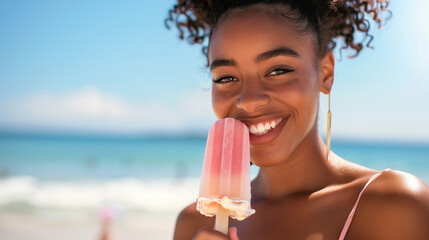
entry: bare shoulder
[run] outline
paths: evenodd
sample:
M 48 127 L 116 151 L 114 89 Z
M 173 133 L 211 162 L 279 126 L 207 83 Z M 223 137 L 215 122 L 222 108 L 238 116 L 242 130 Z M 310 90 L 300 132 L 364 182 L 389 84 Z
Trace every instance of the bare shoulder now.
M 196 209 L 196 203 L 193 203 L 183 209 L 179 214 L 176 223 L 174 234 L 174 240 L 189 240 L 193 238 L 193 237 L 201 228 L 213 226 L 214 222 L 213 218 L 206 217 L 200 214 Z
M 429 239 L 429 229 L 426 227 L 429 226 L 429 187 L 423 181 L 412 175 L 401 171 L 387 170 L 380 175 L 365 191 L 360 202 L 350 229 L 350 235 L 359 236 L 358 238 L 363 239 Z
M 405 172 L 393 170 L 388 169 L 384 171 L 373 185 L 374 185 L 371 189 L 371 193 L 384 193 L 397 194 L 403 196 L 423 197 L 429 193 L 429 186 L 421 180 L 413 175 Z

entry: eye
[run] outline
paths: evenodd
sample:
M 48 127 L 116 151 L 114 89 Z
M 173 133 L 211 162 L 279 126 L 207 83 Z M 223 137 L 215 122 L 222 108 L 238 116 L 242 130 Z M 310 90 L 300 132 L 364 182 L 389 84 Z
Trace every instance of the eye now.
M 217 79 L 213 79 L 213 82 L 216 84 L 225 84 L 230 82 L 234 82 L 238 81 L 238 79 L 234 77 L 230 76 L 226 76 L 228 77 L 222 77 Z
M 276 76 L 284 74 L 291 72 L 293 72 L 293 70 L 284 68 L 279 68 L 277 69 L 276 69 L 272 71 L 268 74 L 265 76 Z

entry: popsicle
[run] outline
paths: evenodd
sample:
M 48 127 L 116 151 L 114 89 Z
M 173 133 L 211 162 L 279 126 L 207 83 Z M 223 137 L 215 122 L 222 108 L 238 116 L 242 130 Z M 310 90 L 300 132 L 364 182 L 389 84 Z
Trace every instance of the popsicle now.
M 216 215 L 215 229 L 226 234 L 228 229 L 228 216 L 241 221 L 256 212 L 250 206 L 251 193 L 250 195 L 250 161 L 249 138 L 249 132 L 245 124 L 233 118 L 227 118 L 216 121 L 209 131 L 206 147 L 201 179 L 199 195 L 197 201 L 197 210 L 202 214 L 210 217 Z

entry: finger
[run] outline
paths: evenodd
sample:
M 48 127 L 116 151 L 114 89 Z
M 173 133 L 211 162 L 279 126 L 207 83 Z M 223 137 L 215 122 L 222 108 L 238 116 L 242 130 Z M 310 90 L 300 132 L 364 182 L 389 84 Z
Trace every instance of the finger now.
M 237 229 L 236 227 L 233 227 L 229 228 L 228 233 L 228 237 L 229 235 L 230 240 L 239 240 L 237 233 Z

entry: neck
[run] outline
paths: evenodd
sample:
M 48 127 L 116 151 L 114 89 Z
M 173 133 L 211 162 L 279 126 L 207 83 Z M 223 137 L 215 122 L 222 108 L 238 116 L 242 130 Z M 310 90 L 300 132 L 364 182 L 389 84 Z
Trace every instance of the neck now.
M 325 146 L 315 127 L 289 157 L 286 161 L 279 165 L 271 167 L 261 167 L 258 175 L 252 184 L 252 194 L 257 198 L 265 198 L 276 199 L 283 198 L 296 193 L 312 193 L 321 189 L 333 182 L 333 173 L 329 163 L 325 158 Z

